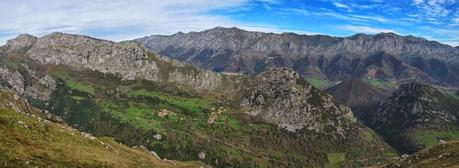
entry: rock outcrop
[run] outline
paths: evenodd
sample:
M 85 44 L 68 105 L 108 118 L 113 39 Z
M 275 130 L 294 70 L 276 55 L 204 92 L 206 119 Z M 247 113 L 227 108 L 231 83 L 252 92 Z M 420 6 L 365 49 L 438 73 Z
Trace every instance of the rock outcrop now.
M 341 134 L 345 130 L 339 130 L 344 128 L 348 129 L 355 120 L 349 108 L 339 104 L 330 96 L 315 88 L 302 79 L 299 74 L 288 68 L 276 68 L 265 72 L 256 77 L 252 84 L 250 92 L 245 98 L 241 106 L 246 109 L 247 113 L 259 117 L 268 122 L 278 125 L 278 126 L 294 132 L 298 130 L 305 129 L 316 132 L 324 132 Z

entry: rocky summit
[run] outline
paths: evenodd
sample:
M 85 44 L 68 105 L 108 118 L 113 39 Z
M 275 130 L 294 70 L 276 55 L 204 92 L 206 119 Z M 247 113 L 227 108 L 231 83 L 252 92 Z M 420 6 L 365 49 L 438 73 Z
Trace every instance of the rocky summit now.
M 436 42 L 413 36 L 402 36 L 392 33 L 382 33 L 374 35 L 358 34 L 347 37 L 334 37 L 323 35 L 300 35 L 292 33 L 278 34 L 246 31 L 238 28 L 229 28 L 217 27 L 212 29 L 200 32 L 180 33 L 168 36 L 156 35 L 136 39 L 152 51 L 172 58 L 191 63 L 202 68 L 220 72 L 243 72 L 251 75 L 258 74 L 273 67 L 290 67 L 304 77 L 335 81 L 363 78 L 378 79 L 385 81 L 397 81 L 401 82 L 415 78 L 425 82 L 457 87 L 459 79 L 459 72 L 457 68 L 459 64 L 459 49 Z
M 401 152 L 413 152 L 427 146 L 431 146 L 440 142 L 459 138 L 459 128 L 458 124 L 459 110 L 459 100 L 431 86 L 415 82 L 402 85 L 391 96 L 369 111 L 368 124 L 387 139 L 386 140 Z
M 288 68 L 276 68 L 263 73 L 256 77 L 252 84 L 253 88 L 243 101 L 242 106 L 247 109 L 247 113 L 251 115 L 257 116 L 268 122 L 272 123 L 291 131 L 295 131 L 298 129 L 305 129 L 317 132 L 323 132 L 340 134 L 344 136 L 345 129 L 350 129 L 350 123 L 356 122 L 349 108 L 335 102 L 335 100 L 330 96 L 315 88 L 302 79 L 299 74 Z

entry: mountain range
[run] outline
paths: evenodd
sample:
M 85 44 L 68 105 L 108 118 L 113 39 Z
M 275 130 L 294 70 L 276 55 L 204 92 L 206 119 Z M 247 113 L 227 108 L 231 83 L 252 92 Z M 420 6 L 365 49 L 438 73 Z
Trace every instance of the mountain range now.
M 2 86 L 14 90 L 36 107 L 62 118 L 64 122 L 77 129 L 98 136 L 109 136 L 120 142 L 132 146 L 143 146 L 147 149 L 156 152 L 162 158 L 172 158 L 185 161 L 198 160 L 217 167 L 243 167 L 250 165 L 261 167 L 268 165 L 279 167 L 295 166 L 300 167 L 306 166 L 321 167 L 327 164 L 339 164 L 350 166 L 370 165 L 385 159 L 378 156 L 396 153 L 393 149 L 386 144 L 382 138 L 355 118 L 349 108 L 338 103 L 329 95 L 311 85 L 296 72 L 288 68 L 274 68 L 258 75 L 252 79 L 240 74 L 218 73 L 199 69 L 185 63 L 178 62 L 151 52 L 134 41 L 116 43 L 84 36 L 59 33 L 53 33 L 39 38 L 28 35 L 20 35 L 0 48 L 1 58 L 1 66 L 0 77 Z
M 168 159 L 173 159 L 177 165 L 227 167 L 360 167 L 376 165 L 408 165 L 399 154 L 408 153 L 414 156 L 433 146 L 434 154 L 449 152 L 443 149 L 445 142 L 459 139 L 459 128 L 458 117 L 459 102 L 453 90 L 458 83 L 459 49 L 412 36 L 401 36 L 391 33 L 372 35 L 359 34 L 344 38 L 319 35 L 312 36 L 289 33 L 277 34 L 245 31 L 237 28 L 216 28 L 202 32 L 179 33 L 169 36 L 152 36 L 129 41 L 115 42 L 79 35 L 53 33 L 40 37 L 24 34 L 8 41 L 6 45 L 0 47 L 0 93 L 4 92 L 29 104 L 35 116 L 48 116 L 57 127 L 63 125 L 71 131 L 59 135 L 58 130 L 49 130 L 58 137 L 67 138 L 67 133 L 85 134 L 97 139 L 114 138 L 106 143 L 115 143 L 127 153 L 118 158 L 153 158 L 151 165 L 169 164 Z M 4 118 L 13 117 L 32 123 L 40 123 L 36 117 L 24 118 L 24 109 L 8 108 L 0 113 Z M 22 137 L 21 125 L 11 124 L 1 117 L 2 130 L 19 130 L 20 135 L 13 131 L 8 135 Z M 11 153 L 0 157 L 13 158 L 23 154 L 17 148 L 9 146 L 0 149 Z M 25 152 L 33 165 L 42 164 L 43 157 L 30 152 Z M 448 164 L 454 165 L 455 153 L 447 157 Z M 47 139 L 48 132 L 32 134 Z M 146 167 L 134 159 L 130 164 Z M 23 165 L 25 161 L 5 163 Z M 88 146 L 83 138 L 81 147 Z M 16 145 L 22 147 L 28 144 L 24 142 Z M 420 162 L 419 158 L 411 159 Z M 109 156 L 114 153 L 103 154 Z
M 457 87 L 459 79 L 459 49 L 433 41 L 413 36 L 402 36 L 392 33 L 382 33 L 373 35 L 359 34 L 347 37 L 334 37 L 323 35 L 302 35 L 291 33 L 278 34 L 246 31 L 238 28 L 229 28 L 218 27 L 200 32 L 178 33 L 171 35 L 155 35 L 136 39 L 151 51 L 182 61 L 191 63 L 201 68 L 221 72 L 237 72 L 255 75 L 273 67 L 290 67 L 304 77 L 332 81 L 339 81 L 359 78 L 389 82 L 396 81 L 401 83 L 415 79 L 426 83 Z

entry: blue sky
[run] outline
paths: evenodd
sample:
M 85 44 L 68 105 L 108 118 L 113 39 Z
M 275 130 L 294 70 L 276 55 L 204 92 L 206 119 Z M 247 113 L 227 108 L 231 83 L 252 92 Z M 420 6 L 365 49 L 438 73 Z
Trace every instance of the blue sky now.
M 356 33 L 363 33 L 372 34 L 382 32 L 393 32 L 403 35 L 413 35 L 455 46 L 459 45 L 459 0 L 316 0 L 85 0 L 73 1 L 51 0 L 0 0 L 0 10 L 3 14 L 0 18 L 0 44 L 4 44 L 8 40 L 21 33 L 27 33 L 39 36 L 58 31 L 69 33 L 83 34 L 116 41 L 127 40 L 154 34 L 172 34 L 178 32 L 200 31 L 218 26 L 231 27 L 235 26 L 248 30 L 268 32 L 293 32 L 303 34 L 325 34 L 335 36 L 349 36 Z

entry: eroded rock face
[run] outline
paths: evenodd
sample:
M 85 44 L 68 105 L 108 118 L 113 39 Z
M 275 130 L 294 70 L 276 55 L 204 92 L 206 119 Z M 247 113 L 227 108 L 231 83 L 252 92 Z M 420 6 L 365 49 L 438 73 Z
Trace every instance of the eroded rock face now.
M 71 66 L 77 68 L 87 68 L 105 73 L 117 74 L 125 80 L 131 80 L 136 78 L 140 78 L 150 80 L 158 80 L 158 69 L 155 62 L 147 59 L 148 55 L 147 51 L 134 42 L 125 42 L 117 43 L 95 39 L 84 36 L 71 35 L 59 33 L 52 33 L 41 38 L 40 37 L 27 53 L 28 57 L 38 61 L 43 64 L 61 64 Z
M 320 132 L 327 130 L 331 133 L 340 133 L 344 131 L 341 128 L 349 129 L 355 120 L 350 109 L 337 103 L 328 95 L 313 87 L 300 77 L 299 74 L 288 68 L 273 69 L 261 74 L 253 81 L 251 90 L 242 103 L 242 107 L 250 114 L 259 117 L 268 122 L 275 124 L 288 130 L 294 132 L 303 128 L 311 131 Z
M 16 71 L 12 71 L 4 67 L 0 67 L 0 81 L 2 82 L 2 86 L 8 86 L 19 93 L 19 94 L 23 94 L 25 90 L 25 86 L 23 77 L 20 73 Z
M 45 102 L 49 99 L 53 91 L 55 91 L 57 86 L 57 82 L 55 78 L 49 75 L 46 75 L 38 79 L 38 83 L 34 84 L 30 85 L 32 86 L 27 87 L 25 95 L 33 99 L 33 100 L 37 100 Z
M 26 65 L 22 65 L 21 72 L 14 70 L 8 69 L 4 67 L 0 67 L 0 76 L 1 86 L 4 87 L 10 88 L 15 91 L 20 95 L 32 98 L 36 100 L 45 101 L 49 100 L 51 93 L 55 90 L 57 85 L 55 80 L 52 76 L 48 75 L 42 76 L 36 75 L 34 71 L 30 70 Z M 31 82 L 35 80 L 39 82 Z

